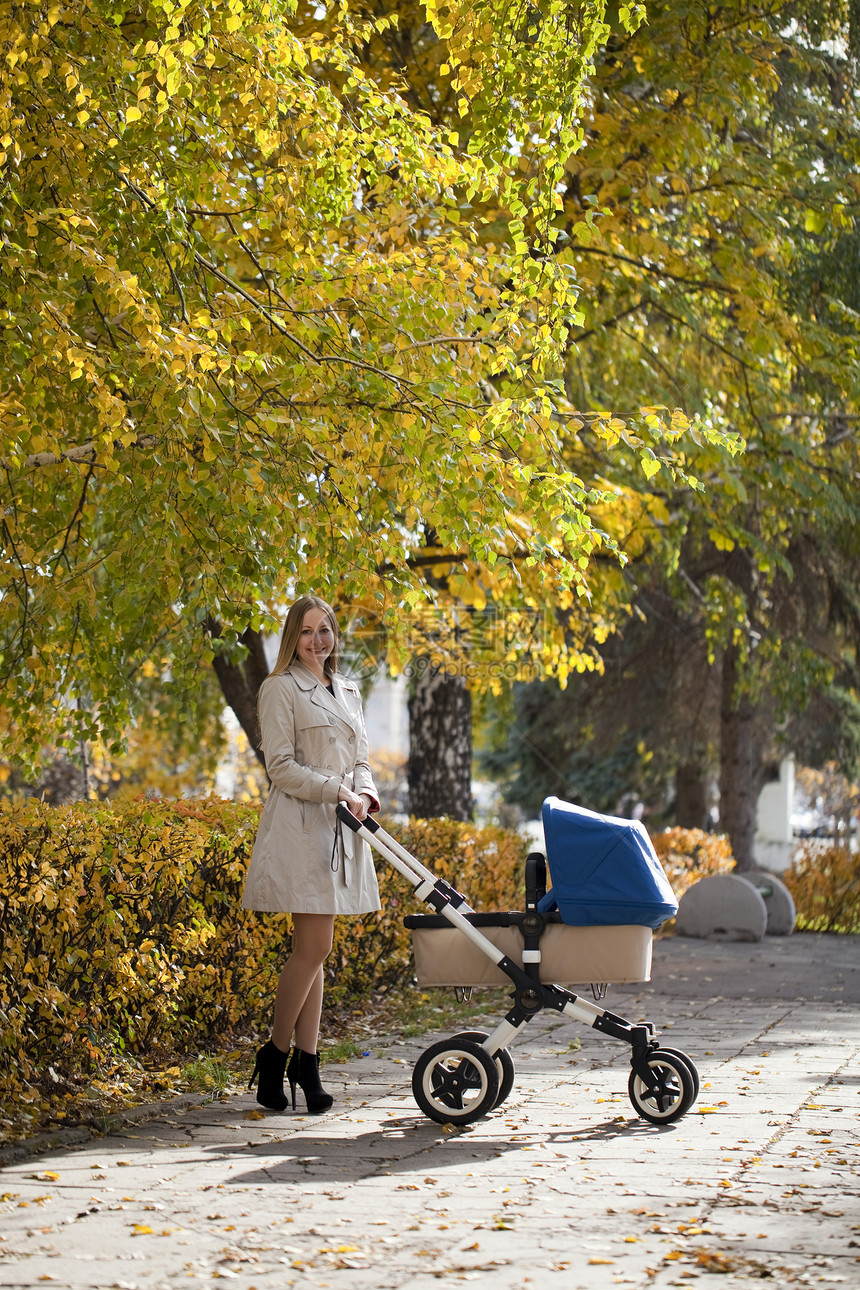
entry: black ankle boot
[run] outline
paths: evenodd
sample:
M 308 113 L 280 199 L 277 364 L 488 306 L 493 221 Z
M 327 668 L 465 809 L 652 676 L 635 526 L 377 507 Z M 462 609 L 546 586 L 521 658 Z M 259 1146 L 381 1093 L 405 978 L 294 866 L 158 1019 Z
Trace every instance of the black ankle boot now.
M 259 1076 L 256 1098 L 257 1102 L 268 1109 L 279 1111 L 285 1110 L 288 1104 L 283 1085 L 288 1053 L 280 1051 L 270 1039 L 266 1044 L 257 1051 L 254 1070 L 248 1085 L 249 1090 L 253 1087 L 255 1079 Z
M 319 1074 L 319 1053 L 307 1053 L 297 1047 L 293 1051 L 286 1074 L 290 1087 L 293 1109 L 296 1109 L 296 1083 L 305 1095 L 308 1113 L 319 1114 L 329 1109 L 333 1103 L 333 1098 L 322 1089 Z

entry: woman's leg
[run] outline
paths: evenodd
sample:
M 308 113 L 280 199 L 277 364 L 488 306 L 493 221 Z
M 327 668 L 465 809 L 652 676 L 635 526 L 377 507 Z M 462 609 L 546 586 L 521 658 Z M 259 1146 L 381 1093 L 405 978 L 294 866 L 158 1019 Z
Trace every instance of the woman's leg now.
M 280 975 L 276 994 L 272 1040 L 276 1047 L 283 1052 L 289 1051 L 295 1031 L 297 1045 L 306 1052 L 315 1053 L 317 1042 L 323 994 L 323 976 L 322 967 L 332 947 L 334 915 L 298 913 L 293 915 L 292 952 Z
M 296 1046 L 309 1054 L 317 1052 L 324 984 L 322 966 L 320 968 L 298 1016 L 294 1031 Z

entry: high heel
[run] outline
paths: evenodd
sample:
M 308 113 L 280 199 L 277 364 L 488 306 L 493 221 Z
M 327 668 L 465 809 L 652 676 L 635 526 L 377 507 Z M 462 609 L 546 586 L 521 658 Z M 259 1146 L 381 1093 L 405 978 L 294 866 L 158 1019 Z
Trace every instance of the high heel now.
M 296 1047 L 293 1051 L 286 1072 L 286 1077 L 289 1083 L 292 1101 L 292 1109 L 296 1110 L 296 1085 L 298 1084 L 305 1096 L 308 1113 L 319 1114 L 329 1109 L 333 1103 L 333 1097 L 324 1091 L 321 1085 L 319 1074 L 320 1057 L 318 1053 L 308 1053 Z
M 259 1104 L 270 1110 L 279 1111 L 285 1110 L 288 1104 L 283 1085 L 285 1071 L 289 1053 L 280 1051 L 270 1039 L 266 1044 L 257 1051 L 254 1069 L 247 1088 L 250 1090 L 259 1076 L 256 1099 Z

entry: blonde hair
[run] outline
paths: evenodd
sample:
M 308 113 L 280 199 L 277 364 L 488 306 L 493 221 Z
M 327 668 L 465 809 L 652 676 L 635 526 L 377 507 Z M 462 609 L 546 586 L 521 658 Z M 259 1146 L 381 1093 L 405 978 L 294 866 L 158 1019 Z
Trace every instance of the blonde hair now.
M 277 658 L 269 676 L 284 674 L 296 658 L 298 645 L 306 613 L 312 609 L 322 610 L 326 614 L 333 633 L 334 645 L 332 652 L 324 662 L 323 669 L 326 676 L 330 676 L 337 671 L 340 649 L 340 634 L 334 611 L 328 603 L 314 595 L 305 595 L 297 600 L 290 608 L 282 631 Z

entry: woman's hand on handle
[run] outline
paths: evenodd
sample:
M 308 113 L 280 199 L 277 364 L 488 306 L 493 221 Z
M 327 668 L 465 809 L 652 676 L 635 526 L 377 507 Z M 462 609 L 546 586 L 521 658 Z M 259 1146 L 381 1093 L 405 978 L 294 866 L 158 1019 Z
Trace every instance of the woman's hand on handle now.
M 338 794 L 338 801 L 344 803 L 352 814 L 361 822 L 367 817 L 370 801 L 366 795 L 359 795 L 342 785 Z

